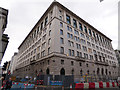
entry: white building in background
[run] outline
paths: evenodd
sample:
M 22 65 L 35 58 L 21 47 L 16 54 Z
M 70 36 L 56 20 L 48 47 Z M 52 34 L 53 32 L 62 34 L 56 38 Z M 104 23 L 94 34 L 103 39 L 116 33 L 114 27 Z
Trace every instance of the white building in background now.
M 11 61 L 9 69 L 12 75 L 13 73 L 16 68 L 17 61 L 16 63 L 17 59 L 17 52 L 15 52 L 11 59 Z

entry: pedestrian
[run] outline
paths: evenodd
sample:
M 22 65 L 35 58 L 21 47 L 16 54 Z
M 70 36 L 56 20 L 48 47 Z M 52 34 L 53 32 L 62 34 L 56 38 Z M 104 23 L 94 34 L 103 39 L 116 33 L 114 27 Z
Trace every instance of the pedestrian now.
M 12 81 L 10 77 L 8 81 L 7 79 L 6 86 L 6 90 L 10 90 L 12 86 Z

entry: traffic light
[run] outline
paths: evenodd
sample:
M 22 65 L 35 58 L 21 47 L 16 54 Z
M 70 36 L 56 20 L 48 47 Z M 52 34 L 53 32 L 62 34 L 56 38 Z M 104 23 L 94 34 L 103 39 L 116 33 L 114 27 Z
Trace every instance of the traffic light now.
M 2 69 L 2 70 L 6 70 L 8 62 L 6 61 L 3 66 Z

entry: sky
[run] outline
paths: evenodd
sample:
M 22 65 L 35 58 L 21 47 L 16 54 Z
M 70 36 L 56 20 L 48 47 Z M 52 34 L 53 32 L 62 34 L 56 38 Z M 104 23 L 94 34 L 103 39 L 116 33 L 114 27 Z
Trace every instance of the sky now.
M 12 56 L 14 55 L 14 52 L 18 52 L 18 48 L 22 42 L 28 34 L 32 29 L 37 22 L 47 9 L 54 0 L 0 0 L 0 7 L 4 8 L 9 10 L 8 17 L 8 22 L 7 27 L 4 33 L 9 35 L 10 40 L 9 38 L 9 43 L 4 56 L 2 60 L 2 64 L 0 65 L 3 65 L 5 61 L 10 61 Z M 101 32 L 111 39 L 112 39 L 112 44 L 114 49 L 117 49 L 118 47 L 118 1 L 120 0 L 105 0 L 101 2 L 98 0 L 56 0 L 73 12 L 86 21 Z

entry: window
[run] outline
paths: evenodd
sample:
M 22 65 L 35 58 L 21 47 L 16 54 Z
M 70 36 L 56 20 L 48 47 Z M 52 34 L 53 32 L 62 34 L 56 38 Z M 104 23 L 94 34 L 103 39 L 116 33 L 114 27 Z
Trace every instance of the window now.
M 50 64 L 50 60 L 48 60 L 48 66 Z
M 93 55 L 90 55 L 90 60 L 93 60 Z
M 84 28 L 85 33 L 87 33 L 87 27 L 85 25 Z
M 74 34 L 79 35 L 79 32 L 76 30 L 74 30 Z
M 46 34 L 42 37 L 42 41 L 44 41 L 46 38 Z
M 74 69 L 72 69 L 71 73 L 73 76 L 74 72 Z
M 88 59 L 88 54 L 84 53 L 84 58 Z
M 48 49 L 48 54 L 50 54 L 50 46 Z
M 90 48 L 88 48 L 88 52 L 91 53 L 92 53 L 92 49 Z
M 82 75 L 83 72 L 81 68 L 80 73 L 81 77 L 83 74 Z
M 89 70 L 87 70 L 87 74 L 89 75 Z
M 77 43 L 76 44 L 77 49 L 81 49 L 81 45 Z
M 61 64 L 64 64 L 64 60 L 61 60 Z
M 96 38 L 95 33 L 93 30 L 93 34 L 94 38 Z
M 48 41 L 48 45 L 50 45 L 51 41 L 51 37 Z
M 61 22 L 60 21 L 60 26 L 63 27 L 63 23 Z
M 81 39 L 81 43 L 84 44 L 86 44 L 86 41 L 83 39 Z
M 61 47 L 60 49 L 60 53 L 63 54 L 64 54 L 64 47 Z
M 84 38 L 85 38 L 84 34 L 82 33 L 80 33 L 80 36 Z
M 74 50 L 72 50 L 72 56 L 74 56 Z
M 66 20 L 68 24 L 71 24 L 70 16 L 68 15 L 66 15 Z
M 40 57 L 40 53 L 38 53 L 36 59 L 39 59 Z
M 69 40 L 68 41 L 68 45 L 74 47 L 74 42 L 73 42 Z
M 69 56 L 71 56 L 71 49 L 69 49 L 68 52 L 69 52 Z
M 51 34 L 51 29 L 49 32 L 49 37 Z
M 62 21 L 62 16 L 60 16 L 59 17 Z
M 64 30 L 60 29 L 60 35 L 63 35 L 63 31 Z
M 72 29 L 71 26 L 69 30 L 72 32 Z
M 46 17 L 45 20 L 45 26 L 46 26 L 48 21 L 48 17 Z
M 41 57 L 45 56 L 45 50 L 41 52 Z
M 82 57 L 82 53 L 78 51 L 77 50 L 77 55 L 78 57 Z
M 61 42 L 59 43 L 64 44 L 64 40 L 61 36 L 60 41 Z
M 98 42 L 99 41 L 99 37 L 97 33 L 96 34 Z
M 82 63 L 80 61 L 79 65 L 82 66 Z
M 88 64 L 85 65 L 88 67 Z
M 67 33 L 67 37 L 70 38 L 70 33 Z
M 77 28 L 77 23 L 75 19 L 73 19 L 73 27 Z
M 88 29 L 90 37 L 91 35 L 92 37 L 91 29 Z
M 87 45 L 90 46 L 91 46 L 91 43 L 87 41 Z
M 82 32 L 83 30 L 82 25 L 83 24 L 79 23 L 79 28 Z
M 74 64 L 74 62 L 72 60 L 71 63 L 72 67 Z
M 43 28 L 43 21 L 41 24 L 41 31 Z
M 71 34 L 70 33 L 70 38 L 73 39 L 73 35 Z
M 83 51 L 87 51 L 87 47 L 86 46 L 82 46 L 83 50 Z

